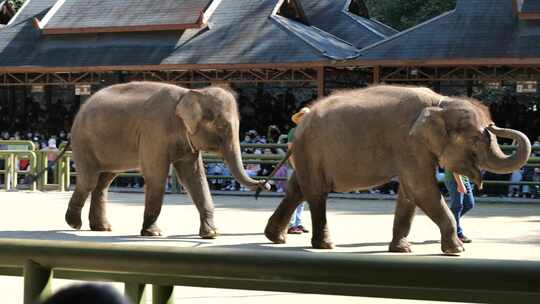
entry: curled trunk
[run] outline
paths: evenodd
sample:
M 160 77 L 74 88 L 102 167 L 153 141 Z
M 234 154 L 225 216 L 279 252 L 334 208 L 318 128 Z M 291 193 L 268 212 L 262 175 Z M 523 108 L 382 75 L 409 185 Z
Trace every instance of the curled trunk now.
M 495 173 L 502 174 L 510 173 L 520 168 L 525 165 L 531 153 L 531 145 L 529 140 L 526 135 L 521 132 L 511 129 L 499 128 L 495 126 L 491 126 L 486 129 L 497 137 L 512 139 L 515 141 L 518 147 L 515 153 L 511 155 L 506 155 L 500 148 L 495 137 L 493 135 L 487 153 L 485 162 L 482 167 L 488 171 Z

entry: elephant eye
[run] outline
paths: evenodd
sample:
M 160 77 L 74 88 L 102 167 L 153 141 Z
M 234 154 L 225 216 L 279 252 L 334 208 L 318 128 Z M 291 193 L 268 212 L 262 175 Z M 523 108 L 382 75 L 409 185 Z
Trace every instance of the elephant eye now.
M 218 124 L 216 127 L 219 132 L 226 132 L 228 129 L 228 125 L 224 124 Z

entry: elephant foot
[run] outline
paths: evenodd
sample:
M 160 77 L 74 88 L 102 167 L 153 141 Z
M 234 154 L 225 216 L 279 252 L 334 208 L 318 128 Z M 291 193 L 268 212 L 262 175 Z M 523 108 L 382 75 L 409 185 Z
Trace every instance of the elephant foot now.
M 77 230 L 80 230 L 82 226 L 81 214 L 80 213 L 76 213 L 70 212 L 69 208 L 65 215 L 65 220 L 68 225 L 73 228 Z
M 318 240 L 312 239 L 311 244 L 312 242 L 312 247 L 316 249 L 332 249 L 334 248 L 334 244 L 329 240 L 328 239 Z
M 162 236 L 161 231 L 157 226 L 158 225 L 153 225 L 146 228 L 143 228 L 141 231 L 141 236 L 151 236 L 153 237 L 158 236 Z
M 110 223 L 107 221 L 103 221 L 103 222 L 96 224 L 90 224 L 90 227 L 92 231 L 112 231 L 112 227 Z
M 285 244 L 286 242 L 286 235 L 284 230 L 280 229 L 277 228 L 269 224 L 266 227 L 264 232 L 266 237 L 272 242 L 276 244 Z
M 460 240 L 456 238 L 455 240 L 444 242 L 446 241 L 441 241 L 441 248 L 444 254 L 447 255 L 459 256 L 461 253 L 465 251 L 463 244 Z
M 389 245 L 389 252 L 404 253 L 411 253 L 412 251 L 410 247 L 410 243 L 406 240 L 408 239 L 402 239 L 396 242 L 392 241 Z
M 215 239 L 219 234 L 218 229 L 214 227 L 208 227 L 206 228 L 201 228 L 199 232 L 199 236 L 204 239 Z

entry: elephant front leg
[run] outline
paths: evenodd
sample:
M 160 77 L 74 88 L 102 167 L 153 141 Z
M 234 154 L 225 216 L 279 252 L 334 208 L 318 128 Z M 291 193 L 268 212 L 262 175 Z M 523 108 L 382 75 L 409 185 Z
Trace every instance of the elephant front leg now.
M 141 233 L 142 236 L 162 236 L 161 231 L 156 222 L 162 209 L 166 179 L 168 171 L 168 165 L 164 164 L 151 169 L 142 168 L 145 180 L 145 206 L 143 222 Z
M 414 202 L 409 199 L 406 194 L 405 187 L 401 186 L 399 190 L 395 212 L 394 222 L 393 229 L 393 238 L 389 246 L 389 252 L 404 252 L 408 253 L 411 252 L 410 244 L 407 239 L 415 213 L 416 205 L 415 207 Z
M 268 221 L 265 230 L 265 236 L 274 243 L 279 244 L 286 243 L 286 232 L 293 213 L 295 209 L 301 202 L 304 199 L 297 181 L 296 175 L 294 173 L 289 180 L 285 196 Z
M 204 239 L 212 239 L 218 236 L 218 230 L 214 224 L 214 204 L 210 192 L 204 169 L 204 165 L 201 157 L 199 156 L 195 162 L 181 162 L 179 161 L 174 164 L 179 181 L 186 189 L 196 206 L 199 213 L 200 223 L 199 236 Z
M 408 178 L 403 178 L 402 181 L 407 187 L 407 189 L 415 189 L 409 193 L 416 204 L 432 221 L 436 223 L 440 230 L 441 236 L 441 248 L 444 253 L 452 255 L 460 253 L 464 251 L 463 243 L 458 239 L 457 234 L 456 222 L 440 193 L 434 174 L 434 170 L 429 170 L 430 174 L 416 175 L 414 179 Z M 417 181 L 421 179 L 424 183 L 416 186 L 416 188 L 412 187 L 413 181 Z
M 145 205 L 143 224 L 141 232 L 141 236 L 162 236 L 161 231 L 156 222 L 159 216 L 162 207 L 163 201 L 164 192 L 165 184 L 158 185 L 151 183 L 146 182 Z

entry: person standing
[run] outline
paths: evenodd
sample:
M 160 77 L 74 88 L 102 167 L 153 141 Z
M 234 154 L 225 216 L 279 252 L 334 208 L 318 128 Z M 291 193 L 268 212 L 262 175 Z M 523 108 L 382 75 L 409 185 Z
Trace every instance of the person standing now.
M 456 220 L 458 238 L 464 243 L 469 243 L 473 241 L 464 234 L 461 225 L 461 217 L 462 217 L 475 206 L 475 201 L 472 184 L 468 178 L 445 169 L 445 178 L 444 182 L 449 192 L 451 206 L 450 208 Z
M 310 232 L 302 224 L 302 215 L 304 208 L 304 202 L 301 202 L 295 210 L 292 216 L 290 221 L 289 226 L 287 233 L 290 234 L 298 234 Z M 310 109 L 307 107 L 303 107 L 300 111 L 294 114 L 290 119 L 297 125 L 305 114 L 310 112 Z M 288 136 L 288 144 L 287 142 L 288 149 L 292 149 L 292 144 L 296 127 L 294 127 L 289 131 Z M 290 177 L 295 168 L 293 157 L 289 158 L 289 165 L 288 176 Z

